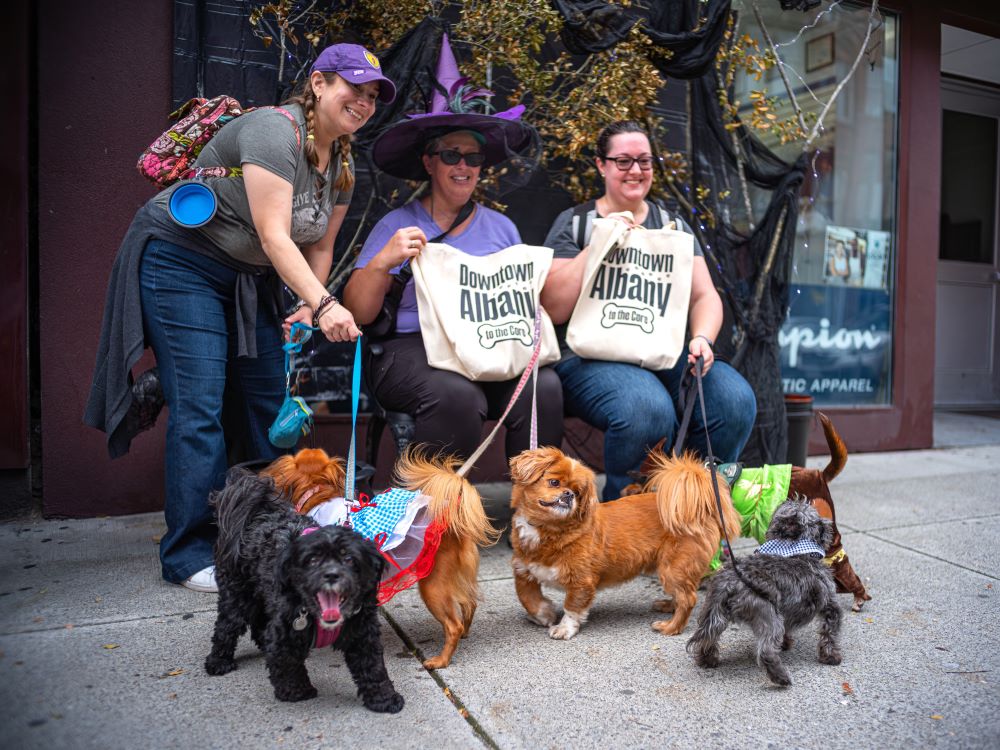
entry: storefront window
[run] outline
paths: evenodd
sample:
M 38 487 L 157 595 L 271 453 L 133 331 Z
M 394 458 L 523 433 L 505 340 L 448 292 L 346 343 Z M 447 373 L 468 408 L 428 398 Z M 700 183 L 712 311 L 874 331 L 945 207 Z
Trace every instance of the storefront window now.
M 882 11 L 881 24 L 868 43 L 868 52 L 824 119 L 824 130 L 809 148 L 810 164 L 800 196 L 789 315 L 779 335 L 784 392 L 811 395 L 817 405 L 874 405 L 891 403 L 894 265 L 896 255 L 897 53 L 897 18 Z M 818 115 L 838 85 L 846 77 L 864 41 L 870 6 L 826 2 L 809 12 L 782 12 L 777 4 L 760 4 L 765 25 L 778 48 L 802 111 Z M 778 96 L 776 116 L 783 119 L 794 114 L 778 70 L 771 69 L 765 82 L 750 81 L 736 97 L 749 102 L 751 90 L 766 88 L 769 96 Z M 801 142 L 782 145 L 765 135 L 763 141 L 782 157 L 792 162 L 802 150 Z M 741 29 L 759 40 L 763 38 L 748 5 L 741 15 Z M 814 27 L 803 29 L 819 17 Z

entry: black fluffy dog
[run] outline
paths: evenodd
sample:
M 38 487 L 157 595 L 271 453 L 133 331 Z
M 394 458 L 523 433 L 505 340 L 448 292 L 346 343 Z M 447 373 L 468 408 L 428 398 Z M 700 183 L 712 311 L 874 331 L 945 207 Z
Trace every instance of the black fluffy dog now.
M 215 550 L 217 583 L 219 587 L 218 611 L 211 651 L 204 665 L 210 675 L 223 675 L 235 669 L 234 651 L 239 638 L 249 627 L 252 639 L 263 650 L 276 698 L 285 702 L 310 699 L 318 695 L 310 680 L 304 663 L 318 636 L 334 637 L 333 647 L 342 651 L 364 705 L 372 711 L 394 713 L 401 711 L 405 700 L 395 690 L 385 668 L 377 610 L 376 592 L 384 561 L 374 545 L 349 529 L 332 526 L 313 528 L 309 518 L 298 514 L 276 490 L 273 481 L 239 468 L 228 474 L 226 488 L 212 495 L 219 531 Z
M 772 683 L 783 686 L 791 685 L 791 680 L 779 653 L 792 645 L 791 632 L 819 617 L 819 660 L 822 664 L 841 664 L 841 655 L 837 641 L 841 620 L 841 612 L 835 600 L 835 587 L 832 572 L 822 559 L 832 540 L 832 523 L 821 517 L 808 501 L 788 500 L 776 509 L 767 532 L 765 544 L 752 556 L 743 558 L 738 562 L 739 576 L 729 564 L 718 572 L 711 580 L 706 600 L 698 619 L 698 627 L 686 646 L 701 667 L 716 667 L 719 662 L 718 640 L 731 621 L 746 622 L 752 629 L 757 641 L 757 660 L 765 669 Z

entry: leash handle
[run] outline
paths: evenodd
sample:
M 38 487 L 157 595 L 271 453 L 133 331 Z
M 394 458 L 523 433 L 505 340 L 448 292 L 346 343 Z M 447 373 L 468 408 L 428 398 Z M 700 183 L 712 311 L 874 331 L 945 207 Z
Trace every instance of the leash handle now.
M 541 341 L 541 320 L 542 308 L 539 300 L 536 305 L 534 327 L 534 349 L 531 357 L 503 413 L 493 429 L 482 443 L 469 457 L 456 472 L 458 476 L 463 477 L 472 469 L 477 459 L 482 455 L 493 440 L 523 389 L 529 377 L 533 373 L 540 355 Z M 537 447 L 537 420 L 534 396 L 533 397 L 531 432 L 531 447 Z

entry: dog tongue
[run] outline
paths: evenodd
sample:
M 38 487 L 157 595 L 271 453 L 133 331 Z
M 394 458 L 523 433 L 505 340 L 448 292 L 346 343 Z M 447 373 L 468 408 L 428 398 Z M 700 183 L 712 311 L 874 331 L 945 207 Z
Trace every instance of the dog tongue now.
M 325 591 L 321 591 L 316 595 L 322 612 L 321 618 L 326 622 L 335 622 L 341 618 L 340 605 L 340 596 L 335 592 Z

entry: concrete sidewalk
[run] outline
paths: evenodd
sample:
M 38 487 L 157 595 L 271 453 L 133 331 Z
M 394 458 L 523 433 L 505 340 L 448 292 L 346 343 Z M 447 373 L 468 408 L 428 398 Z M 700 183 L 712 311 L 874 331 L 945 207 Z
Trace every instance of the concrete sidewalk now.
M 861 613 L 850 613 L 850 596 L 844 594 L 843 664 L 834 668 L 816 663 L 814 634 L 805 630 L 785 660 L 795 682 L 789 689 L 774 689 L 754 661 L 752 639 L 745 628 L 726 632 L 719 670 L 699 670 L 683 649 L 693 625 L 680 637 L 666 638 L 650 630 L 658 584 L 648 577 L 599 594 L 589 621 L 571 642 L 554 641 L 526 619 L 514 594 L 506 542 L 484 552 L 480 574 L 484 598 L 471 631 L 449 668 L 432 674 L 422 668 L 418 656 L 438 650 L 442 631 L 411 590 L 387 605 L 383 635 L 390 674 L 408 703 L 399 715 L 382 717 L 362 708 L 339 654 L 317 651 L 307 662 L 319 698 L 290 705 L 274 700 L 262 659 L 246 638 L 237 653 L 241 668 L 225 677 L 208 677 L 202 668 L 214 620 L 215 598 L 163 583 L 159 578 L 156 541 L 164 529 L 162 514 L 0 525 L 0 729 L 4 748 L 415 748 L 746 747 L 859 748 L 892 746 L 982 748 L 1000 747 L 1000 491 L 1000 420 L 943 418 L 939 442 L 953 447 L 918 452 L 854 455 L 832 487 L 846 550 L 873 597 Z M 506 524 L 507 485 L 487 485 L 491 515 Z M 736 548 L 749 552 L 754 544 L 745 540 Z

